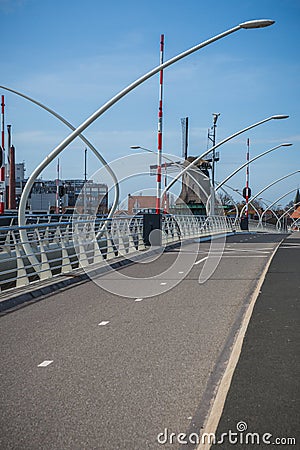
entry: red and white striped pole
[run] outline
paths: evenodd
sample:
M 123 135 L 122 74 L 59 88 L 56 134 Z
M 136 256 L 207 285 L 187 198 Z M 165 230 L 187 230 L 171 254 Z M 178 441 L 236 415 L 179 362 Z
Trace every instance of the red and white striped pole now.
M 246 160 L 248 164 L 247 163 L 246 170 L 246 193 L 245 197 L 246 203 L 245 211 L 245 215 L 248 221 L 249 211 L 248 207 L 249 205 L 249 156 L 250 152 L 249 151 L 250 141 L 248 137 L 247 142 L 247 149 Z
M 5 183 L 5 145 L 4 124 L 4 109 L 5 105 L 4 100 L 4 95 L 2 95 L 1 102 L 1 124 L 2 144 L 1 142 L 2 150 L 1 148 L 2 154 L 2 159 L 0 171 L 0 214 L 4 214 L 5 204 L 5 192 L 6 188 Z
M 162 160 L 162 129 L 163 107 L 163 70 L 160 70 L 160 77 L 159 101 L 158 122 L 158 141 L 157 164 L 157 184 L 156 207 L 156 214 L 160 214 L 161 206 L 160 198 L 161 196 L 161 188 L 162 166 L 161 168 Z M 160 40 L 160 65 L 163 64 L 164 52 L 164 36 L 162 33 Z
M 168 213 L 167 200 L 167 194 L 168 196 L 167 192 L 165 192 L 164 197 L 164 213 L 166 214 Z M 165 173 L 165 177 L 164 188 L 168 187 L 167 186 L 167 165 L 166 161 L 164 165 Z
M 60 169 L 59 162 L 59 157 L 58 159 L 57 166 L 57 170 L 56 187 L 56 214 L 60 213 L 59 212 L 59 173 Z

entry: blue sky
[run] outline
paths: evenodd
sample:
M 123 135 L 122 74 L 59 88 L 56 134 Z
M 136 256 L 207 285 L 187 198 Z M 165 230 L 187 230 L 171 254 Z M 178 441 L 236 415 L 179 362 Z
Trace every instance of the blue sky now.
M 253 123 L 275 114 L 290 114 L 289 120 L 271 121 L 231 141 L 220 148 L 220 161 L 217 165 L 217 179 L 221 180 L 245 160 L 247 138 L 250 139 L 251 157 L 286 141 L 294 143 L 293 148 L 280 149 L 251 165 L 250 182 L 253 194 L 273 180 L 299 168 L 300 70 L 300 4 L 299 0 L 233 0 L 208 2 L 201 0 L 144 1 L 48 0 L 0 0 L 1 36 L 1 84 L 23 92 L 48 105 L 75 125 L 79 124 L 120 90 L 159 63 L 159 48 L 160 34 L 165 34 L 165 60 L 191 47 L 244 21 L 262 18 L 274 19 L 276 23 L 268 28 L 256 30 L 241 30 L 195 53 L 165 70 L 164 79 L 163 152 L 181 156 L 181 118 L 188 115 L 190 123 L 189 155 L 198 155 L 207 149 L 207 130 L 212 124 L 212 113 L 220 112 L 217 131 L 217 141 Z M 130 145 L 136 144 L 156 150 L 157 144 L 158 76 L 155 76 L 129 94 L 97 120 L 85 133 L 108 161 L 131 154 Z M 26 161 L 27 176 L 45 156 L 70 133 L 65 126 L 45 112 L 25 100 L 0 90 L 5 95 L 6 111 L 6 123 L 12 124 L 13 140 L 17 154 L 17 161 Z M 63 178 L 79 178 L 83 176 L 83 143 L 76 139 L 61 155 L 62 174 Z M 299 185 L 299 174 L 269 189 L 263 196 L 270 201 Z M 154 185 L 155 179 L 146 175 L 134 180 L 128 188 L 132 192 Z M 90 177 L 99 166 L 94 156 L 88 155 L 88 172 Z M 245 173 L 232 178 L 231 185 L 242 189 L 245 184 Z M 43 172 L 43 178 L 55 178 L 55 163 Z M 291 195 L 280 203 L 284 204 L 293 199 Z

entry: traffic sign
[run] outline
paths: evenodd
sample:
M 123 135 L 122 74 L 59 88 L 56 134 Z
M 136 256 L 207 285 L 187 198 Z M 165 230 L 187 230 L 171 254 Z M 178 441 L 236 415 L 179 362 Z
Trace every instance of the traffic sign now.
M 248 198 L 252 197 L 251 196 L 251 190 L 249 186 L 248 189 L 246 187 L 243 189 L 243 196 L 246 200 L 247 194 L 247 190 L 248 190 Z

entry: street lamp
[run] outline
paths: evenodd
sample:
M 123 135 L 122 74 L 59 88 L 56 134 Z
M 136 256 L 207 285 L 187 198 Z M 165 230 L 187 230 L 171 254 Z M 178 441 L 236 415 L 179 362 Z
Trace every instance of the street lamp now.
M 216 158 L 216 154 L 215 149 L 212 153 L 211 162 L 212 162 L 211 181 L 210 207 L 210 211 L 212 215 L 215 215 L 215 167 L 216 163 L 219 159 L 220 158 Z M 212 132 L 211 134 L 208 130 L 208 138 L 212 143 L 214 147 L 216 143 L 216 130 L 218 117 L 220 116 L 220 113 L 213 113 L 213 121 Z
M 20 200 L 18 220 L 20 226 L 25 225 L 25 213 L 27 200 L 32 187 L 36 179 L 44 169 L 46 167 L 78 136 L 89 126 L 105 112 L 126 95 L 138 86 L 162 70 L 189 55 L 208 45 L 241 29 L 263 28 L 272 25 L 275 21 L 267 19 L 261 19 L 244 22 L 191 48 L 187 50 L 159 65 L 129 85 L 113 97 L 90 116 L 57 146 L 36 168 L 32 173 L 27 182 L 24 189 Z M 27 237 L 23 232 L 21 235 L 21 242 L 24 243 Z M 25 248 L 26 255 L 29 252 Z
M 259 197 L 258 200 L 262 203 L 263 207 L 266 207 L 266 209 L 264 212 L 263 210 L 260 216 L 259 214 L 259 222 L 257 226 L 258 229 L 262 216 L 263 216 L 265 211 L 269 209 L 272 212 L 276 219 L 278 219 L 278 217 L 274 209 L 271 208 L 273 207 L 269 207 L 269 206 L 266 200 L 265 200 L 261 197 Z M 268 219 L 265 219 L 265 224 L 267 220 Z M 261 224 L 262 226 L 262 221 Z
M 283 143 L 268 150 L 256 156 L 240 166 L 223 180 L 220 182 L 216 188 L 216 190 L 220 189 L 227 181 L 235 175 L 241 170 L 249 164 L 261 157 L 281 147 L 286 147 L 294 145 L 291 143 Z
M 282 195 L 278 198 L 272 203 L 269 205 L 267 205 L 267 208 L 262 214 L 259 220 L 259 225 L 262 224 L 263 217 L 267 211 L 268 208 L 270 210 L 274 213 L 274 211 L 272 209 L 273 206 L 275 205 L 282 199 L 296 190 L 298 189 L 296 188 L 295 190 L 295 188 Z M 277 218 L 278 221 L 278 216 L 275 214 Z
M 269 117 L 249 126 L 233 134 L 221 141 L 220 142 L 203 153 L 192 162 L 186 167 L 177 175 L 174 178 L 165 188 L 162 194 L 162 196 L 164 195 L 166 191 L 170 189 L 177 180 L 186 172 L 191 169 L 193 165 L 197 164 L 201 159 L 203 159 L 210 153 L 220 146 L 239 135 L 251 129 L 269 121 L 274 119 L 277 120 L 281 119 L 285 119 L 289 117 L 288 115 L 275 115 L 270 117 Z

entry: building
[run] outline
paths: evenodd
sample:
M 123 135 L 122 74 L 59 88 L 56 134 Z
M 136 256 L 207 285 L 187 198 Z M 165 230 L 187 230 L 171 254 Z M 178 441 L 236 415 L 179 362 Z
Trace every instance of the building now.
M 25 162 L 21 162 L 23 163 L 16 163 L 15 166 L 15 186 L 16 204 L 18 205 L 22 193 L 23 187 L 25 183 L 25 170 L 26 172 L 25 166 Z M 8 200 L 9 173 L 9 168 L 7 164 L 5 165 L 6 183 L 6 197 Z
M 68 180 L 66 180 L 65 186 L 65 190 L 69 197 L 72 193 L 72 197 L 69 201 L 69 206 L 74 205 L 77 213 L 92 214 L 108 214 L 108 188 L 106 184 L 102 183 L 96 183 L 91 180 L 89 180 L 83 184 L 80 192 L 76 191 L 76 187 L 72 192 L 72 182 L 68 185 Z
M 59 184 L 57 187 L 57 180 L 46 180 L 40 179 L 35 182 L 28 200 L 28 206 L 31 211 L 35 211 L 51 213 L 57 212 L 57 206 L 60 212 L 66 213 L 71 213 L 75 211 L 80 214 L 107 214 L 108 210 L 108 188 L 106 184 L 102 183 L 96 183 L 91 180 L 86 181 L 78 179 L 59 180 Z
M 144 212 L 151 213 L 155 213 L 156 211 L 156 196 L 152 196 L 142 195 L 133 196 L 130 194 L 128 194 L 128 214 L 130 215 L 134 215 L 138 213 L 142 213 Z M 168 211 L 169 211 L 169 195 L 167 195 L 166 202 L 166 209 L 163 200 L 162 204 L 162 209 Z
M 299 229 L 300 217 L 300 196 L 299 189 L 297 189 L 297 190 L 294 202 L 294 210 L 292 214 L 290 214 L 290 218 L 297 222 L 292 224 L 292 228 Z

